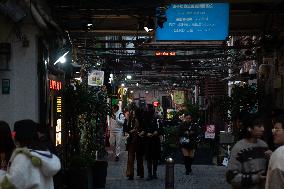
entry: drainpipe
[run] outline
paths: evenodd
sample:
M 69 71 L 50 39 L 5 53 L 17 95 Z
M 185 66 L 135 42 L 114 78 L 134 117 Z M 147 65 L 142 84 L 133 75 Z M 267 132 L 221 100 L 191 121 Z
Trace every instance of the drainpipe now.
M 42 17 L 39 13 L 34 5 L 31 1 L 32 0 L 24 0 L 25 5 L 31 10 L 31 13 L 35 21 L 41 29 L 47 29 L 48 27 L 46 23 Z
M 43 29 L 48 29 L 48 25 L 46 24 L 49 24 L 55 28 L 56 30 L 62 34 L 63 32 L 60 28 L 55 22 L 55 21 L 50 18 L 46 13 L 43 8 L 43 7 L 38 4 L 33 3 L 31 0 L 24 0 L 26 6 L 31 9 L 32 16 L 33 16 L 37 24 Z
M 63 33 L 64 33 L 62 30 L 51 17 L 47 14 L 46 13 L 44 10 L 44 9 L 41 5 L 37 3 L 36 5 L 36 9 L 41 16 L 44 20 L 55 28 L 58 32 L 62 34 Z

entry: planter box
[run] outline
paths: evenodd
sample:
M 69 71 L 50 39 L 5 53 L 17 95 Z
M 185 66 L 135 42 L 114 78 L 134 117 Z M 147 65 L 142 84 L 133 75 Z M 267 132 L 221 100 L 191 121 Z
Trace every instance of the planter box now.
M 86 168 L 80 168 L 78 169 L 72 168 L 66 171 L 65 178 L 65 184 L 67 187 L 67 189 L 79 189 L 77 188 L 84 189 L 91 189 L 104 188 L 106 183 L 107 170 L 108 162 L 106 161 L 96 161 L 94 166 Z

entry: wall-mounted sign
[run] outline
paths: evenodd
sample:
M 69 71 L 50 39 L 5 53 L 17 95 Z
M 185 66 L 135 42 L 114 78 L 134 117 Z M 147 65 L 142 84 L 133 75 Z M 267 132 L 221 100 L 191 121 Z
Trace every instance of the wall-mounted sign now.
M 229 19 L 229 3 L 194 3 L 192 4 L 174 4 L 170 5 L 166 12 L 167 21 L 163 24 L 163 28 L 157 28 L 156 33 L 156 40 L 225 40 L 228 35 Z
M 10 79 L 2 79 L 2 94 L 9 94 L 10 92 Z
M 88 79 L 88 85 L 95 86 L 102 86 L 104 81 L 104 71 L 93 70 L 90 74 L 89 72 Z
M 61 81 L 57 81 L 50 79 L 49 82 L 49 88 L 52 90 L 57 90 L 58 91 L 62 89 L 62 82 Z
M 184 91 L 174 91 L 173 96 L 173 100 L 175 104 L 183 104 L 185 99 Z
M 62 111 L 62 97 L 56 97 L 56 111 L 57 113 L 61 113 Z
M 215 137 L 215 125 L 206 125 L 205 138 L 210 139 L 214 139 Z
M 56 130 L 56 143 L 55 141 L 56 145 L 56 146 L 61 144 L 62 143 L 61 134 L 61 126 L 62 120 L 61 119 L 57 119 Z

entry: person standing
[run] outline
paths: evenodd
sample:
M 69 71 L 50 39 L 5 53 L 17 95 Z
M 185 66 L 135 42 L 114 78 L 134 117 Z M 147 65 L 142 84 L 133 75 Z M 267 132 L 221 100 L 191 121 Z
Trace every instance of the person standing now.
M 140 152 L 144 147 L 141 142 L 142 139 L 144 135 L 144 131 L 142 127 L 141 114 L 141 113 L 140 109 L 137 109 L 131 113 L 130 118 L 130 122 L 126 131 L 128 133 L 127 144 L 128 157 L 127 162 L 127 167 L 126 174 L 128 178 L 128 180 L 133 180 L 134 178 L 134 167 L 135 157 L 137 161 L 137 176 L 140 176 L 140 178 L 144 178 L 143 156 Z
M 272 154 L 270 158 L 267 174 L 265 189 L 283 189 L 284 187 L 284 119 L 283 117 L 279 117 L 274 120 L 274 128 L 272 129 L 273 137 L 274 144 L 278 146 L 278 147 Z
M 48 150 L 47 147 L 39 146 L 39 141 L 37 133 L 37 125 L 34 121 L 30 120 L 19 120 L 14 125 L 14 131 L 16 132 L 15 139 L 15 143 L 17 147 L 13 152 L 8 165 L 7 171 L 3 170 L 0 170 L 0 189 L 9 189 L 13 188 L 22 189 L 54 189 L 53 176 L 61 169 L 61 164 L 59 158 Z
M 263 135 L 264 130 L 263 121 L 259 118 L 255 117 L 255 115 L 247 115 L 242 122 L 243 127 L 242 130 L 242 135 L 245 137 L 239 141 L 233 146 L 226 173 L 227 182 L 231 184 L 232 188 L 253 189 L 263 189 L 265 185 L 265 176 L 263 176 L 267 167 L 267 161 L 268 145 L 264 141 L 260 139 Z
M 186 175 L 188 175 L 192 172 L 192 168 L 191 167 L 194 159 L 195 151 L 195 150 L 197 146 L 197 138 L 198 134 L 197 133 L 197 127 L 196 129 L 195 125 L 191 124 L 191 119 L 192 121 L 191 115 L 187 113 L 185 113 L 182 117 L 182 122 L 179 128 L 179 136 L 181 149 L 184 159 L 184 163 L 186 171 Z
M 0 169 L 6 170 L 9 160 L 15 147 L 12 137 L 11 131 L 9 125 L 4 121 L 0 121 L 0 164 Z
M 119 160 L 119 156 L 121 152 L 121 145 L 123 133 L 123 126 L 125 119 L 124 114 L 119 110 L 119 106 L 118 105 L 114 105 L 112 109 L 113 110 L 113 114 L 111 118 L 110 119 L 110 123 L 109 127 L 110 135 L 109 141 L 112 148 L 115 155 L 115 161 L 117 161 Z
M 147 162 L 147 166 L 148 174 L 147 180 L 157 179 L 157 171 L 158 161 L 160 160 L 161 152 L 160 134 L 157 122 L 157 120 L 155 117 L 155 110 L 152 104 L 148 104 L 147 110 L 144 115 L 145 133 L 145 141 L 146 145 L 145 152 Z

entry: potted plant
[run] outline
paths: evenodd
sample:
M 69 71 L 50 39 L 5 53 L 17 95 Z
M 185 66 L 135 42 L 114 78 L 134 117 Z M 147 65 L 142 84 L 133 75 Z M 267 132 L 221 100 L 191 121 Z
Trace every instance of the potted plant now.
M 105 144 L 105 139 L 106 117 L 111 111 L 110 105 L 107 102 L 107 94 L 104 87 L 91 87 L 83 82 L 78 84 L 68 86 L 65 91 L 65 124 L 68 128 L 67 131 L 69 134 L 66 141 L 68 158 L 67 169 L 69 173 L 67 176 L 69 185 L 73 188 L 99 188 L 104 187 L 107 171 L 107 166 Z

